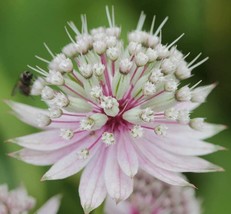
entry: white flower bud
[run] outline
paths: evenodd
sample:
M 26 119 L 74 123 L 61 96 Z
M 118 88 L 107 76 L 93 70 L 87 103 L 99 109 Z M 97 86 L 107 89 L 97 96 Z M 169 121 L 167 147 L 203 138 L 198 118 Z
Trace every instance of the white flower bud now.
M 157 51 L 151 48 L 148 48 L 146 52 L 146 54 L 148 57 L 148 62 L 153 62 L 158 58 L 158 54 Z
M 107 38 L 106 36 L 106 41 L 107 47 L 112 47 L 116 46 L 117 42 L 117 38 L 114 36 L 108 36 Z
M 128 50 L 130 55 L 134 55 L 140 52 L 142 48 L 141 44 L 136 42 L 130 42 L 128 46 Z
M 164 76 L 160 69 L 156 68 L 155 67 L 152 71 L 151 75 L 149 77 L 149 81 L 153 83 L 158 83 L 163 81 L 164 80 Z
M 147 55 L 142 52 L 139 52 L 135 57 L 135 62 L 138 67 L 141 67 L 147 64 L 149 59 Z
M 139 138 L 143 136 L 143 128 L 141 126 L 137 125 L 133 126 L 133 127 L 130 132 L 133 137 L 135 138 Z
M 50 101 L 50 105 L 52 106 L 56 106 L 60 108 L 62 108 L 68 106 L 69 102 L 70 102 L 66 95 L 62 93 L 57 93 L 54 98 Z
M 145 122 L 152 122 L 154 119 L 154 113 L 150 108 L 146 108 L 146 109 L 141 110 L 140 114 L 140 118 Z
M 31 89 L 30 94 L 33 95 L 40 95 L 42 91 L 46 84 L 44 79 L 40 77 L 38 78 L 34 81 L 32 86 Z
M 166 136 L 167 131 L 168 127 L 166 125 L 162 124 L 157 126 L 154 128 L 154 131 L 157 135 L 162 136 Z
M 156 87 L 154 83 L 153 85 L 153 83 L 148 81 L 148 82 L 145 83 L 143 89 L 143 94 L 146 96 L 150 96 L 155 94 L 156 92 Z
M 83 130 L 91 130 L 91 129 L 95 123 L 95 121 L 89 117 L 87 118 L 86 118 L 80 121 L 80 129 Z
M 74 135 L 74 134 L 73 130 L 69 129 L 60 129 L 60 135 L 63 139 L 68 140 L 70 140 Z
M 93 44 L 94 51 L 98 54 L 100 55 L 104 53 L 105 53 L 107 46 L 105 42 L 103 41 L 102 41 L 98 40 L 100 41 L 95 41 Z
M 92 65 L 90 64 L 81 64 L 83 65 L 79 66 L 80 74 L 81 72 L 82 76 L 88 79 L 88 78 L 92 77 L 93 73 Z
M 55 94 L 53 89 L 47 86 L 45 86 L 42 91 L 41 94 L 42 99 L 45 100 L 49 100 L 53 99 Z
M 160 59 L 167 58 L 169 55 L 169 51 L 167 47 L 162 45 L 163 44 L 158 44 L 155 48 L 155 49 L 157 52 L 158 58 Z
M 125 74 L 129 73 L 132 66 L 133 65 L 132 61 L 128 60 L 130 59 L 124 58 L 126 59 L 121 59 L 119 67 L 121 73 Z
M 108 116 L 112 116 L 112 117 L 116 116 L 119 112 L 119 105 L 118 101 L 114 98 L 109 96 L 109 97 L 104 96 L 102 97 L 101 98 L 101 106 L 104 110 L 104 111 Z
M 147 40 L 147 45 L 150 47 L 155 47 L 159 42 L 159 38 L 156 36 L 152 35 L 148 35 Z
M 108 48 L 106 52 L 107 56 L 110 60 L 115 61 L 117 60 L 120 54 L 119 48 L 117 47 L 112 47 Z
M 110 145 L 116 144 L 115 143 L 115 139 L 113 133 L 105 132 L 102 134 L 102 140 L 105 144 L 109 146 Z
M 54 85 L 63 85 L 64 83 L 64 79 L 61 73 L 61 72 L 53 70 L 50 70 L 47 77 L 46 76 L 46 80 L 49 84 L 50 83 Z
M 191 97 L 191 92 L 189 87 L 187 86 L 185 86 L 176 91 L 176 95 L 175 96 L 178 101 L 190 101 Z
M 52 70 L 58 71 L 61 72 L 71 72 L 73 68 L 73 66 L 72 62 L 69 58 L 65 58 L 67 57 L 62 53 L 60 54 L 58 54 L 49 64 L 49 69 Z
M 181 80 L 189 78 L 191 75 L 191 68 L 190 70 L 185 62 L 184 63 L 180 63 L 180 66 L 179 64 L 175 72 L 176 77 Z
M 57 118 L 61 117 L 63 112 L 62 111 L 61 109 L 55 106 L 51 107 L 47 110 L 49 110 L 49 114 L 50 118 Z
M 172 59 L 164 59 L 162 63 L 161 62 L 161 66 L 163 73 L 167 75 L 168 74 L 170 74 L 174 72 L 176 68 L 176 64 L 175 63 L 170 60 Z
M 172 120 L 176 120 L 178 117 L 178 111 L 176 109 L 172 108 L 165 110 L 165 112 L 164 113 L 166 118 Z
M 45 114 L 41 114 L 41 113 L 37 115 L 36 122 L 37 120 L 37 125 L 42 128 L 49 125 L 51 122 L 50 118 L 46 115 Z
M 195 119 L 191 119 L 190 124 L 189 122 L 190 127 L 196 130 L 201 131 L 203 130 L 205 125 L 204 120 L 204 118 L 193 118 Z
M 178 84 L 177 83 L 175 80 L 171 79 L 170 80 L 166 80 L 164 86 L 165 91 L 172 92 L 176 91 L 177 89 Z
M 99 86 L 96 86 L 92 87 L 92 88 L 90 92 L 91 97 L 93 98 L 100 99 L 103 95 L 102 88 Z
M 78 53 L 78 46 L 74 43 L 70 43 L 65 46 L 64 47 L 62 50 L 62 51 L 65 55 L 69 57 L 73 57 L 77 55 Z
M 103 75 L 105 68 L 105 66 L 101 63 L 97 63 L 93 65 L 92 70 L 94 74 L 95 75 L 99 77 Z
M 121 28 L 119 27 L 118 27 L 114 26 L 116 27 L 111 27 L 106 29 L 106 34 L 109 36 L 115 36 L 117 39 L 119 37 L 121 32 Z

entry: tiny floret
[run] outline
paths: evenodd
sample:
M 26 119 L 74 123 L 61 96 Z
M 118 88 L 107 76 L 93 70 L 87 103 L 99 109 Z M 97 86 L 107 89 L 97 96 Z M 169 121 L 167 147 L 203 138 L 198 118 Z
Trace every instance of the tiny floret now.
M 85 148 L 83 149 L 79 152 L 77 153 L 78 159 L 83 160 L 87 159 L 88 158 L 90 153 L 89 150 L 90 149 Z
M 154 119 L 154 111 L 153 111 L 149 108 L 145 108 L 147 109 L 142 110 L 140 114 L 140 118 L 145 122 L 152 122 Z
M 116 144 L 115 143 L 115 139 L 113 133 L 105 132 L 102 134 L 102 140 L 105 144 L 109 146 L 110 145 Z
M 145 96 L 149 96 L 154 95 L 156 91 L 156 87 L 154 83 L 153 85 L 153 83 L 148 81 L 148 82 L 145 83 L 143 89 L 143 93 Z
M 50 70 L 46 78 L 46 81 L 51 84 L 56 85 L 63 85 L 64 83 L 64 79 L 61 73 L 61 72 L 53 70 Z
M 135 57 L 135 61 L 137 66 L 140 67 L 146 65 L 149 59 L 147 55 L 142 52 L 139 52 Z
M 171 108 L 166 110 L 165 111 L 164 113 L 166 118 L 172 120 L 176 120 L 178 117 L 178 112 L 175 108 Z
M 191 91 L 189 87 L 187 86 L 185 86 L 176 91 L 176 99 L 179 101 L 190 101 L 191 97 Z
M 93 73 L 92 65 L 90 64 L 82 64 L 79 68 L 80 71 L 83 77 L 87 78 L 87 79 L 91 77 Z
M 159 125 L 154 128 L 154 132 L 158 135 L 161 136 L 165 136 L 167 133 L 168 127 L 166 125 L 162 124 L 160 125 Z
M 57 93 L 53 99 L 51 100 L 50 101 L 50 105 L 52 106 L 56 106 L 60 108 L 62 108 L 68 106 L 69 102 L 70 102 L 66 95 L 62 93 Z
M 88 117 L 89 118 L 86 118 L 82 120 L 81 119 L 80 125 L 80 129 L 85 130 L 92 130 L 90 129 L 94 126 L 95 122 L 92 118 Z
M 102 97 L 103 95 L 102 88 L 99 86 L 96 86 L 92 87 L 92 88 L 90 92 L 91 97 L 98 99 Z
M 132 61 L 128 60 L 130 59 L 124 58 L 126 59 L 122 59 L 120 62 L 120 67 L 119 65 L 120 71 L 121 73 L 125 74 L 129 73 L 130 70 L 133 64 Z
M 96 75 L 98 77 L 102 76 L 104 72 L 105 68 L 105 66 L 101 63 L 95 63 L 92 68 L 94 75 Z
M 57 118 L 61 117 L 63 112 L 62 111 L 59 107 L 53 106 L 48 109 L 49 111 L 49 115 L 51 119 L 56 118 Z
M 55 94 L 53 89 L 47 86 L 46 86 L 42 89 L 41 96 L 43 100 L 50 100 L 54 98 Z
M 38 114 L 36 119 L 38 127 L 42 127 L 40 128 L 48 126 L 51 122 L 50 118 L 46 115 L 41 113 L 39 114 Z
M 133 137 L 136 138 L 141 138 L 143 135 L 143 128 L 141 126 L 137 125 L 133 126 L 133 127 L 130 132 Z
M 74 135 L 74 134 L 73 130 L 69 129 L 62 129 L 64 128 L 60 129 L 60 135 L 63 139 L 68 140 L 70 140 Z

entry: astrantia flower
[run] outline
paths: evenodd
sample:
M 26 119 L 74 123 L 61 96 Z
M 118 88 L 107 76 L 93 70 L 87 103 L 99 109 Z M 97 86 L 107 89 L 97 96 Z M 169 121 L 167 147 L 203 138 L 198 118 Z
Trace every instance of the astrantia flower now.
M 42 132 L 10 140 L 25 148 L 10 155 L 29 163 L 36 165 L 53 165 L 41 180 L 63 179 L 75 174 L 85 168 L 81 178 L 79 191 L 82 205 L 86 213 L 99 206 L 108 194 L 118 202 L 127 199 L 133 190 L 133 178 L 140 168 L 157 178 L 169 184 L 184 186 L 190 184 L 181 176 L 180 172 L 203 172 L 218 171 L 222 169 L 196 156 L 204 155 L 222 149 L 221 147 L 204 142 L 203 140 L 223 130 L 225 126 L 206 123 L 202 118 L 190 119 L 190 112 L 202 103 L 215 85 L 197 87 L 188 85 L 182 86 L 180 81 L 190 77 L 193 69 L 204 62 L 207 58 L 195 64 L 198 57 L 187 64 L 185 57 L 174 45 L 179 38 L 167 46 L 161 43 L 161 30 L 167 19 L 166 18 L 154 32 L 154 20 L 149 32 L 142 30 L 145 18 L 142 12 L 136 29 L 128 34 L 128 43 L 127 47 L 119 38 L 121 29 L 115 25 L 114 11 L 112 17 L 107 9 L 109 28 L 101 27 L 88 31 L 86 17 L 82 15 L 82 32 L 78 30 L 73 23 L 68 23 L 76 35 L 73 39 L 68 31 L 67 32 L 72 42 L 62 49 L 62 53 L 55 55 L 46 46 L 52 57 L 51 61 L 37 57 L 48 64 L 47 68 L 30 67 L 42 75 L 35 80 L 31 89 L 31 95 L 41 95 L 41 99 L 47 104 L 48 109 L 41 109 L 10 101 L 8 103 L 15 113 L 22 121 L 38 128 L 42 128 Z
M 15 189 L 10 191 L 8 190 L 8 186 L 5 184 L 1 185 L 0 186 L 0 213 L 3 214 L 26 214 L 30 212 L 35 206 L 36 202 L 35 198 L 32 197 L 28 195 L 26 189 L 23 187 L 19 187 Z M 58 210 L 60 205 L 60 201 L 61 197 L 57 195 L 48 200 L 40 209 L 35 212 L 38 214 L 48 214 L 46 213 L 52 214 L 56 214 Z
M 201 212 L 200 206 L 200 202 L 196 199 L 194 189 L 190 187 L 180 187 L 169 185 L 161 181 L 154 178 L 148 174 L 144 172 L 139 172 L 134 179 L 134 190 L 130 197 L 127 200 L 117 204 L 112 199 L 108 197 L 105 204 L 105 214 L 200 214 Z

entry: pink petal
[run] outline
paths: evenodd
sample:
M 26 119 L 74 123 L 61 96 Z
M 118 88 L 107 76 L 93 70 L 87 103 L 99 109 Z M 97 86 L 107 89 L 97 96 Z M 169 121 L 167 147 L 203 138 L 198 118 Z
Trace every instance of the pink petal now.
M 158 167 L 152 163 L 146 158 L 142 155 L 141 154 L 139 159 L 140 163 L 140 167 L 145 171 L 156 178 L 162 181 L 172 185 L 181 186 L 193 186 L 193 185 L 189 183 L 184 179 L 180 173 L 172 172 L 162 169 Z
M 132 214 L 132 207 L 130 203 L 126 201 L 122 202 L 118 204 L 116 204 L 116 202 L 110 198 L 108 197 L 106 200 L 105 205 L 105 209 L 104 207 L 105 214 Z
M 112 198 L 116 200 L 117 203 L 122 200 L 124 200 L 128 198 L 132 192 L 133 190 L 133 179 L 124 174 L 122 170 L 121 170 L 117 161 L 117 156 L 116 145 L 111 145 L 108 149 L 106 166 L 105 169 L 105 175 L 104 173 L 105 182 L 108 193 Z
M 83 149 L 87 148 L 93 142 L 86 142 L 83 148 L 83 144 L 80 149 L 79 147 L 68 154 L 54 164 L 45 174 L 42 179 L 43 180 L 51 180 L 62 179 L 68 177 L 77 173 L 81 170 L 82 170 L 95 154 L 96 152 L 99 148 L 97 145 L 92 148 L 88 157 L 85 159 L 80 158 L 80 156 L 79 152 Z
M 194 156 L 203 155 L 215 152 L 216 151 L 224 149 L 223 147 L 216 145 L 204 142 L 200 140 L 188 138 L 186 139 L 182 138 L 180 139 L 170 138 L 168 135 L 163 137 L 164 136 L 157 136 L 153 135 L 153 131 L 149 130 L 145 130 L 145 134 L 144 134 L 148 139 L 152 139 L 151 142 L 161 148 L 174 154 Z
M 38 214 L 56 214 L 58 211 L 60 206 L 61 196 L 59 195 L 55 195 L 57 196 L 54 196 L 47 201 L 40 209 L 35 212 Z
M 55 130 L 51 130 L 40 132 L 25 136 L 17 138 L 10 140 L 9 141 L 17 144 L 23 147 L 34 150 L 45 151 L 50 151 L 55 150 L 72 145 L 73 143 L 77 143 L 81 141 L 85 138 L 89 136 L 90 138 L 89 132 L 83 132 L 79 133 L 69 140 L 66 140 L 61 137 L 60 136 L 60 131 L 56 129 Z
M 107 193 L 103 176 L 104 171 L 105 157 L 105 152 L 106 151 L 102 150 L 97 152 L 90 162 L 84 170 L 80 180 L 79 193 L 81 201 L 82 206 L 84 209 L 85 213 L 88 213 L 99 206 L 104 200 L 106 196 Z
M 147 159 L 157 166 L 161 168 L 169 171 L 178 172 L 204 172 L 217 171 L 221 171 L 221 168 L 207 161 L 197 157 L 184 156 L 180 155 L 175 155 L 159 148 L 159 147 L 152 143 L 151 142 L 148 138 L 144 137 L 141 142 L 137 142 L 136 144 L 139 149 Z
M 117 158 L 119 165 L 122 170 L 127 176 L 132 177 L 137 173 L 138 169 L 138 159 L 134 147 L 131 143 L 131 141 L 130 137 L 128 133 L 118 133 L 117 148 Z

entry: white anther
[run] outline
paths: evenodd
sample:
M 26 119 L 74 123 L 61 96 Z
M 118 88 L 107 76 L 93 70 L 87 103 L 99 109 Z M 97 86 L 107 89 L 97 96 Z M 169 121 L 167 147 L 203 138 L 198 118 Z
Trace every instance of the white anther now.
M 177 120 L 182 123 L 188 123 L 190 119 L 190 114 L 189 110 L 185 109 L 180 110 L 178 111 L 178 115 Z
M 74 135 L 74 134 L 73 130 L 69 129 L 62 129 L 64 128 L 60 129 L 60 135 L 63 139 L 68 140 L 70 140 Z
M 168 128 L 166 125 L 162 124 L 161 125 L 157 125 L 154 129 L 154 131 L 157 135 L 162 136 L 166 136 Z
M 49 114 L 50 118 L 57 118 L 61 117 L 63 112 L 62 111 L 61 109 L 55 106 L 51 107 L 47 110 L 49 110 Z
M 143 66 L 147 64 L 149 59 L 147 55 L 142 52 L 139 52 L 135 57 L 135 62 L 138 67 L 139 67 Z
M 132 66 L 133 65 L 132 61 L 128 60 L 130 59 L 124 58 L 126 59 L 121 59 L 119 67 L 121 73 L 125 74 L 129 73 Z
M 40 113 L 39 115 L 38 113 L 36 120 L 38 127 L 43 127 L 48 126 L 51 122 L 50 118 L 48 116 L 44 114 Z
M 43 100 L 49 100 L 53 99 L 55 94 L 53 89 L 47 86 L 46 86 L 42 89 L 41 96 Z
M 177 89 L 178 84 L 177 83 L 175 80 L 171 79 L 170 80 L 166 80 L 164 86 L 165 91 L 172 92 L 176 91 Z
M 90 153 L 89 151 L 90 150 L 86 148 L 84 149 L 83 149 L 79 152 L 77 153 L 78 159 L 83 160 L 87 159 L 88 158 Z
M 130 132 L 133 137 L 135 138 L 139 138 L 143 136 L 143 128 L 141 126 L 137 125 L 133 126 L 133 127 Z
M 154 119 L 154 111 L 149 108 L 148 108 L 141 110 L 140 115 L 141 120 L 143 120 L 145 122 L 152 122 Z
M 148 82 L 145 83 L 143 89 L 143 94 L 146 96 L 150 96 L 155 94 L 156 92 L 156 87 L 154 83 L 153 85 L 153 83 L 148 81 Z
M 190 127 L 196 130 L 201 131 L 203 130 L 205 125 L 204 120 L 204 118 L 193 118 L 195 119 L 191 119 L 190 124 L 189 122 Z
M 102 41 L 98 40 L 100 41 L 95 41 L 93 44 L 93 48 L 96 53 L 100 55 L 104 53 L 105 53 L 107 46 L 105 42 L 103 41 Z
M 103 95 L 102 88 L 99 86 L 96 86 L 92 87 L 92 88 L 90 92 L 91 97 L 98 99 L 100 99 Z
M 106 36 L 106 41 L 107 47 L 112 47 L 116 46 L 117 42 L 117 38 L 114 36 L 108 36 L 107 38 Z
M 158 83 L 163 81 L 164 80 L 164 76 L 160 69 L 156 68 L 155 67 L 152 71 L 151 75 L 149 77 L 149 81 L 153 83 Z
M 158 54 L 157 51 L 151 48 L 148 48 L 146 52 L 147 57 L 148 55 L 148 60 L 149 62 L 153 62 L 158 58 Z
M 184 62 L 183 62 L 179 64 L 175 72 L 176 77 L 181 80 L 189 78 L 191 75 L 191 69 L 189 68 L 188 67 L 186 63 Z
M 134 42 L 130 42 L 128 46 L 128 50 L 130 55 L 134 55 L 140 52 L 142 47 L 140 43 Z
M 113 133 L 105 132 L 102 134 L 102 140 L 105 144 L 109 146 L 110 145 L 116 144 L 115 143 L 115 139 Z
M 52 106 L 56 106 L 60 108 L 62 108 L 68 106 L 69 102 L 70 102 L 66 95 L 62 93 L 57 93 L 54 98 L 50 101 L 50 105 Z
M 176 99 L 179 101 L 190 101 L 191 97 L 191 92 L 189 87 L 187 86 L 185 86 L 176 91 Z
M 49 84 L 50 83 L 54 85 L 63 85 L 64 83 L 64 79 L 61 73 L 61 72 L 53 70 L 49 70 L 48 77 L 47 75 L 46 80 Z
M 90 64 L 83 64 L 79 67 L 80 73 L 81 73 L 83 77 L 88 78 L 90 78 L 92 76 L 93 72 L 92 65 Z
M 164 74 L 170 74 L 174 72 L 176 68 L 176 64 L 175 63 L 170 60 L 172 59 L 164 59 L 162 63 L 161 64 L 161 68 Z
M 169 55 L 169 51 L 167 47 L 162 45 L 163 44 L 158 44 L 155 48 L 155 49 L 157 52 L 158 58 L 160 59 L 167 58 Z
M 94 74 L 95 75 L 99 77 L 103 75 L 105 68 L 105 66 L 101 63 L 97 63 L 92 66 L 92 70 Z
M 78 53 L 78 46 L 74 43 L 70 43 L 65 46 L 64 47 L 62 50 L 62 51 L 65 55 L 69 57 L 73 57 L 77 55 Z
M 119 48 L 117 47 L 111 47 L 107 49 L 106 53 L 108 58 L 113 61 L 117 60 L 120 54 Z
M 33 95 L 40 95 L 42 91 L 46 84 L 44 79 L 40 77 L 38 78 L 34 81 L 32 86 L 31 89 L 30 94 Z
M 89 118 L 86 118 L 80 121 L 80 129 L 83 130 L 92 130 L 90 129 L 94 126 L 95 122 L 92 118 L 88 117 Z
M 172 120 L 176 120 L 178 117 L 178 111 L 176 109 L 172 108 L 165 110 L 165 112 L 164 113 L 166 118 Z

